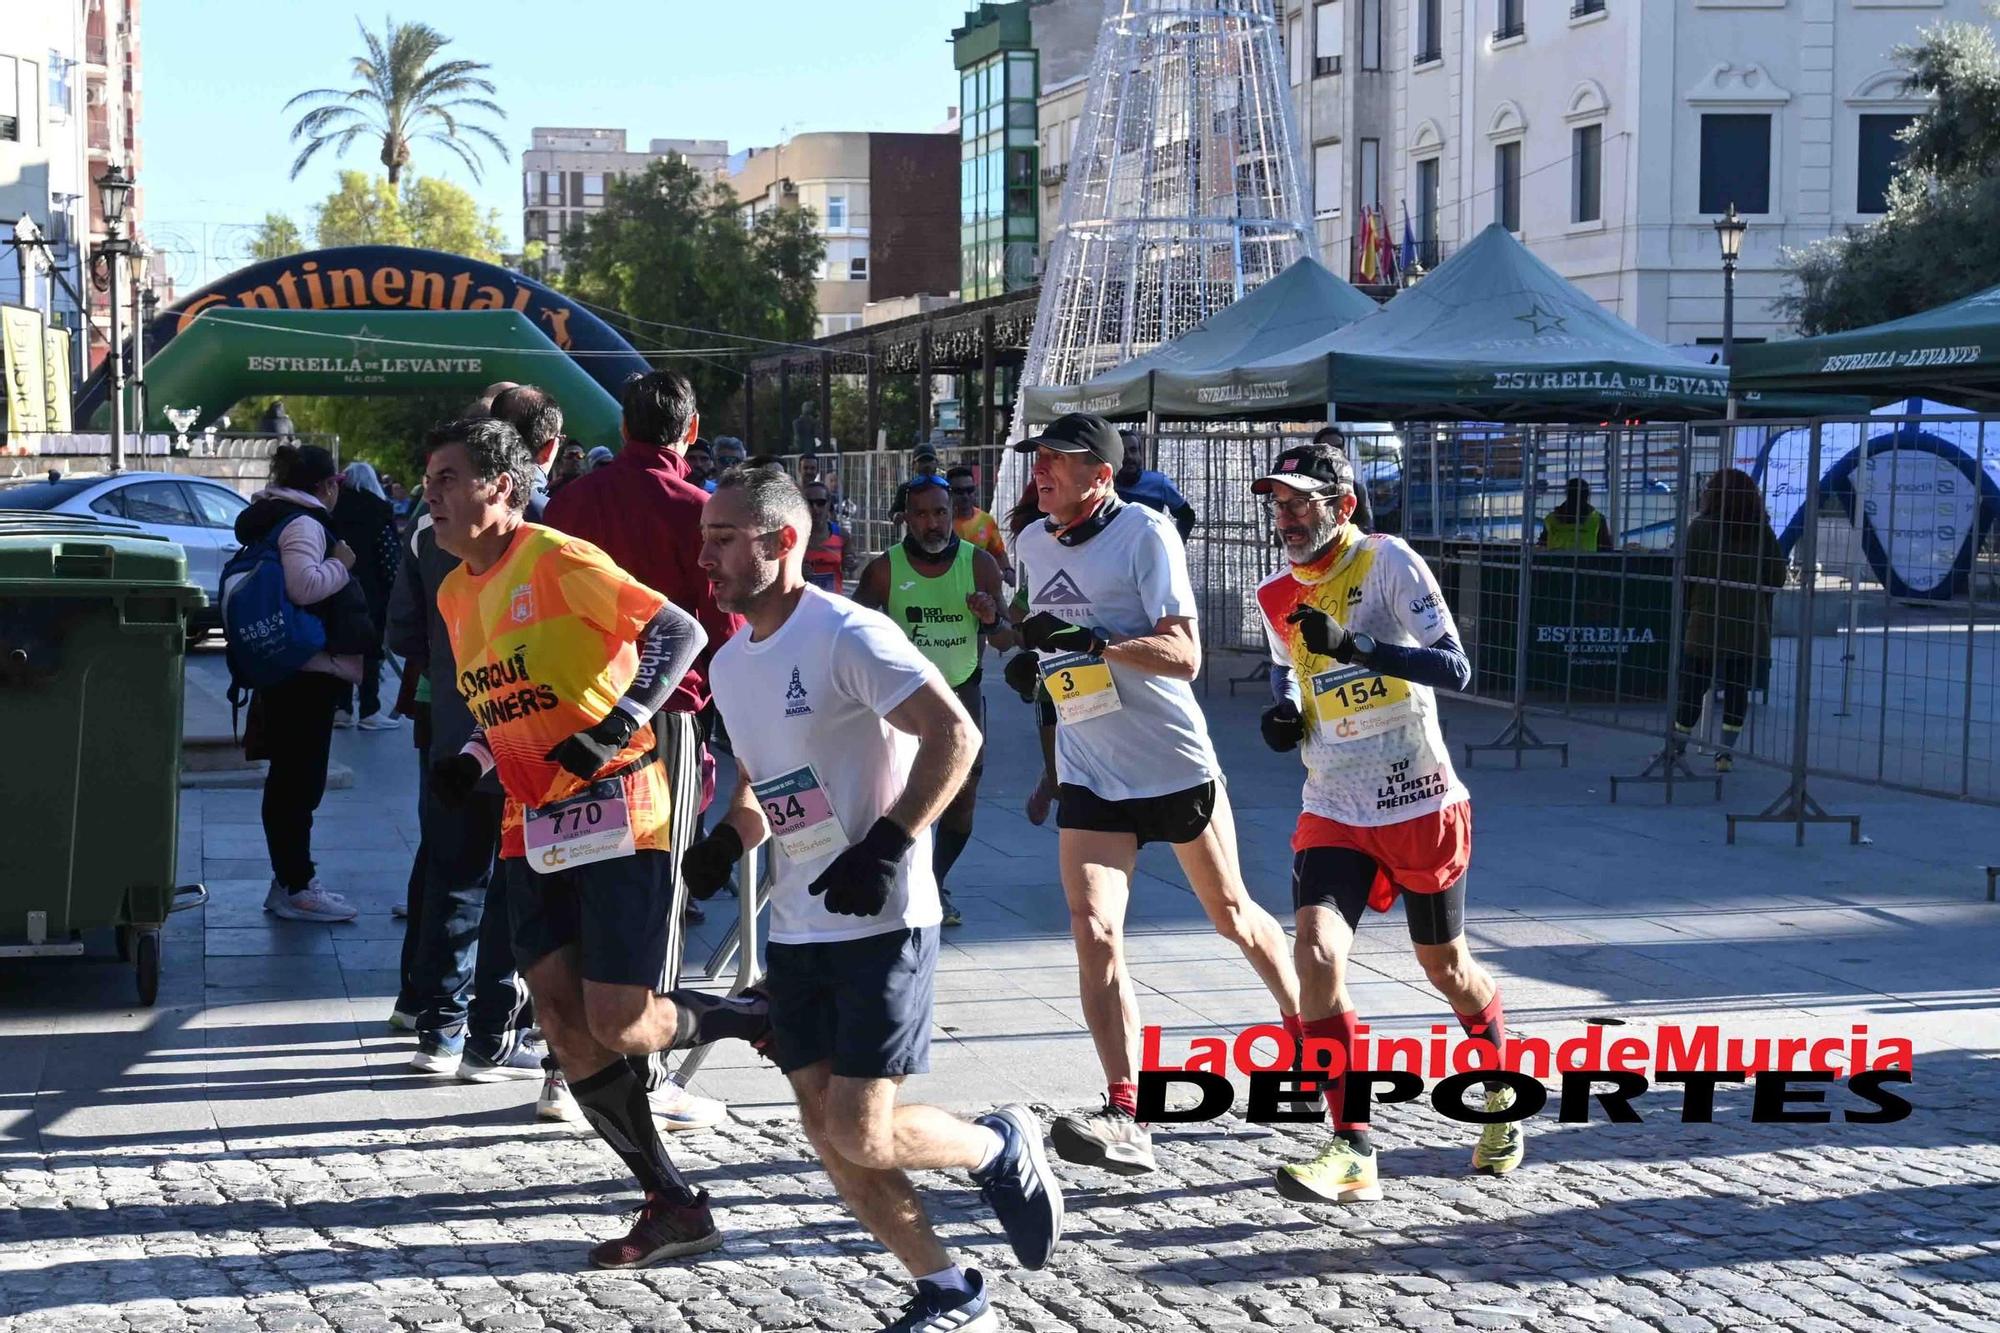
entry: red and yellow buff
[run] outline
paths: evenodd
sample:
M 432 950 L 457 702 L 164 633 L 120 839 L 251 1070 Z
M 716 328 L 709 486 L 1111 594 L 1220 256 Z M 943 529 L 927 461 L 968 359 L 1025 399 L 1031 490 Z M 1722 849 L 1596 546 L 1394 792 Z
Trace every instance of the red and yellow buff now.
M 1315 606 L 1343 623 L 1351 618 L 1351 608 L 1358 602 L 1362 585 L 1374 561 L 1374 555 L 1357 526 L 1346 522 L 1339 527 L 1329 550 L 1313 562 L 1290 567 L 1291 579 L 1275 579 L 1263 585 L 1257 592 L 1260 609 L 1275 636 L 1288 647 L 1295 674 L 1302 684 L 1331 665 L 1330 660 L 1307 652 L 1298 627 L 1285 620 L 1301 604 Z

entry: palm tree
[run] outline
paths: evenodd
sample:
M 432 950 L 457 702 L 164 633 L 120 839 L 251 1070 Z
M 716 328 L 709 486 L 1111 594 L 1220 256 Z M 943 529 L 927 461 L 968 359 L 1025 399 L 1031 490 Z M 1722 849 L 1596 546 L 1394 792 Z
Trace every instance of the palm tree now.
M 467 138 L 481 139 L 506 158 L 509 150 L 489 128 L 460 119 L 469 111 L 484 111 L 504 120 L 505 112 L 490 99 L 496 88 L 483 74 L 491 66 L 468 60 L 432 61 L 451 40 L 423 23 L 397 24 L 387 17 L 382 37 L 360 27 L 367 53 L 352 60 L 357 87 L 347 90 L 324 88 L 301 93 L 285 104 L 285 112 L 303 103 L 319 103 L 304 114 L 290 132 L 292 141 L 309 140 L 290 168 L 294 180 L 323 148 L 332 145 L 339 156 L 358 138 L 377 138 L 390 185 L 395 185 L 411 159 L 413 142 L 433 142 L 455 153 L 479 181 L 482 163 Z

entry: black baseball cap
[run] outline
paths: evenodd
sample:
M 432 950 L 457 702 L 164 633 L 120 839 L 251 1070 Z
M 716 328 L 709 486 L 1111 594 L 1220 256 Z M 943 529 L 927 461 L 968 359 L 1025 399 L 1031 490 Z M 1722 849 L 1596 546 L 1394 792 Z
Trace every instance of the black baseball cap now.
M 1093 455 L 1100 461 L 1114 468 L 1121 466 L 1124 455 L 1124 444 L 1118 432 L 1102 418 L 1091 414 L 1073 413 L 1059 418 L 1038 435 L 1023 440 L 1014 447 L 1020 452 L 1032 452 L 1045 447 L 1060 453 Z
M 1333 489 L 1342 494 L 1352 494 L 1354 487 L 1354 472 L 1347 458 L 1339 449 L 1327 444 L 1308 444 L 1285 450 L 1277 456 L 1271 472 L 1253 481 L 1251 490 L 1257 494 L 1268 494 L 1279 485 L 1302 493 Z

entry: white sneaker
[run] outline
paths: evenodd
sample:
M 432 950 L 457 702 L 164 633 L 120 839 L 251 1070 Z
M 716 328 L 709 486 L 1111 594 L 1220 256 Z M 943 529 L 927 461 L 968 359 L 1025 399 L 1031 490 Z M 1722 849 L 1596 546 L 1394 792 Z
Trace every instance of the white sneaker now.
M 339 728 L 352 728 L 356 725 L 353 713 L 346 709 L 337 709 L 334 715 L 334 727 Z
M 421 1036 L 408 1067 L 415 1072 L 450 1076 L 460 1069 L 462 1061 L 461 1051 L 448 1046 L 437 1038 Z
M 727 1115 L 727 1105 L 719 1100 L 698 1095 L 671 1080 L 647 1093 L 649 1103 L 659 1128 L 666 1131 L 679 1131 L 711 1129 L 723 1123 Z
M 541 1091 L 536 1104 L 535 1113 L 537 1119 L 582 1125 L 586 1123 L 561 1071 L 557 1069 L 547 1069 L 544 1075 Z
M 458 1067 L 458 1078 L 464 1082 L 483 1083 L 534 1078 L 543 1072 L 542 1062 L 547 1053 L 546 1045 L 525 1039 L 512 1042 L 512 1050 L 496 1062 L 469 1050 L 464 1055 Z
M 354 920 L 358 911 L 343 898 L 319 886 L 316 879 L 304 890 L 295 894 L 278 889 L 274 899 L 267 899 L 266 908 L 281 918 L 315 922 L 342 922 Z
M 394 730 L 401 727 L 403 720 L 383 710 L 360 719 L 358 729 L 364 731 L 375 731 Z

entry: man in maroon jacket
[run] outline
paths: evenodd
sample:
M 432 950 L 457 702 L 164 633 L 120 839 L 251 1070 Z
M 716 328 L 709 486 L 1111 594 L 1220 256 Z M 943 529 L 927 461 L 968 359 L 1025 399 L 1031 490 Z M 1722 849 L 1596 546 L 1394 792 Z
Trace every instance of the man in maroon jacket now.
M 707 576 L 697 563 L 702 541 L 699 523 L 708 492 L 689 481 L 684 451 L 698 436 L 699 422 L 694 392 L 687 379 L 675 371 L 656 371 L 630 380 L 623 394 L 623 449 L 612 462 L 571 481 L 549 500 L 543 522 L 597 545 L 630 575 L 697 617 L 709 642 L 654 721 L 672 797 L 670 867 L 675 878 L 676 924 L 684 913 L 699 921 L 678 874 L 681 858 L 698 837 L 705 782 L 704 736 L 697 717 L 710 703 L 707 675 L 713 654 L 742 624 L 741 618 L 718 609 Z M 722 1120 L 722 1104 L 686 1093 L 667 1077 L 664 1058 L 636 1059 L 652 1092 L 653 1106 L 664 1128 L 706 1128 Z M 678 924 L 671 934 L 658 989 L 672 989 L 683 942 Z

